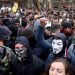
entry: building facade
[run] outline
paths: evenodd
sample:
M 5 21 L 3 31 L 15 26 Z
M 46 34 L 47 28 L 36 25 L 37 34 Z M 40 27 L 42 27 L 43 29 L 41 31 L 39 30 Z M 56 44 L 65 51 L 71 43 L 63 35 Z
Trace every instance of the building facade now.
M 0 5 L 5 4 L 10 4 L 10 6 L 13 2 L 17 1 L 15 2 L 18 2 L 19 6 L 23 6 L 32 7 L 42 8 L 43 7 L 47 8 L 47 7 L 51 9 L 56 8 L 68 7 L 72 7 L 75 8 L 75 0 L 0 0 Z
M 52 8 L 63 8 L 63 7 L 68 7 L 71 8 L 72 7 L 75 8 L 75 0 L 43 0 L 43 4 L 45 4 L 42 6 L 47 7 L 48 6 L 51 10 Z M 45 5 L 45 6 L 44 5 Z

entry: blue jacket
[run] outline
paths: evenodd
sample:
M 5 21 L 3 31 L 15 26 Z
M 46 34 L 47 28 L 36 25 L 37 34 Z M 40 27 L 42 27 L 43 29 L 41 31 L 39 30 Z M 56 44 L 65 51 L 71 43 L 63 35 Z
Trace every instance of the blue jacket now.
M 75 65 L 75 44 L 71 44 L 71 45 L 68 50 L 69 58 L 71 62 L 71 64 Z
M 47 59 L 46 64 L 46 66 L 56 58 L 59 58 L 60 56 L 60 58 L 65 56 L 65 52 L 66 44 L 66 38 L 65 34 L 61 33 L 57 33 L 59 34 L 53 36 L 53 37 L 51 37 L 47 40 L 44 39 L 44 29 L 45 31 L 44 27 L 43 27 L 39 25 L 38 27 L 36 39 L 38 44 L 39 44 L 42 49 L 43 47 L 43 49 L 47 54 L 47 58 L 45 59 Z M 63 48 L 62 51 L 58 54 L 54 54 L 52 51 L 52 45 L 51 44 L 54 37 L 59 37 L 60 37 L 60 38 L 63 42 L 64 46 L 63 44 Z M 49 53 L 47 53 L 47 52 L 48 52 Z
M 42 48 L 45 50 L 48 50 L 52 48 L 51 44 L 51 40 L 45 40 L 44 37 L 44 29 L 45 31 L 44 27 L 43 27 L 39 25 L 37 31 L 36 36 L 36 40 L 37 42 L 40 46 Z
M 58 58 L 65 58 L 65 54 L 61 52 L 62 53 L 56 54 L 55 54 L 52 52 L 48 55 L 47 60 L 45 66 L 47 69 L 48 67 L 48 65 L 53 61 Z
M 41 53 L 41 55 L 43 58 L 42 57 L 43 61 L 46 61 L 47 58 L 52 49 L 52 47 L 51 42 L 53 37 L 49 38 L 51 39 L 45 40 L 44 37 L 44 29 L 45 31 L 44 27 L 43 27 L 39 25 L 37 30 L 36 37 L 37 44 L 42 48 L 42 54 L 40 50 L 39 53 Z
M 36 39 L 36 40 L 40 47 L 41 47 L 45 50 L 49 50 L 52 49 L 52 45 L 51 45 L 53 38 L 53 36 L 49 38 L 50 39 L 46 40 L 44 38 L 44 34 L 45 30 L 44 27 L 43 27 L 39 25 L 37 30 Z M 66 38 L 65 34 L 61 33 L 56 34 L 58 35 L 54 35 L 54 36 L 59 37 L 61 38 L 63 42 L 65 47 L 66 47 Z

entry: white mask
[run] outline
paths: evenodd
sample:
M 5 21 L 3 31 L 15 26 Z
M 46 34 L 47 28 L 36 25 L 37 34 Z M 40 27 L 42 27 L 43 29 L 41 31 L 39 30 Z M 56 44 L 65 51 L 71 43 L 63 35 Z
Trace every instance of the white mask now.
M 58 54 L 60 51 L 61 53 L 61 51 L 63 47 L 63 43 L 61 39 L 54 39 L 52 42 L 52 46 L 53 52 L 54 54 Z

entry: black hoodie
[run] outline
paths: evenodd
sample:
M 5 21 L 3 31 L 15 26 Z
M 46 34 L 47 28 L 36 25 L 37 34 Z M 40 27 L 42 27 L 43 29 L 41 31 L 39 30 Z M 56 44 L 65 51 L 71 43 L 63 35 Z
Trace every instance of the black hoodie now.
M 44 67 L 44 63 L 39 59 L 35 56 L 33 55 L 32 54 L 31 50 L 28 39 L 26 37 L 22 36 L 18 37 L 15 41 L 15 45 L 17 43 L 20 43 L 24 45 L 28 48 L 28 56 L 26 60 L 24 61 L 25 60 L 21 61 L 17 59 L 19 58 L 15 57 L 14 57 L 11 63 L 11 68 L 10 68 L 13 75 L 41 75 L 41 71 L 42 72 Z
M 49 63 L 50 63 L 54 60 L 58 58 L 65 58 L 65 54 L 66 44 L 66 38 L 65 34 L 61 33 L 59 33 L 55 35 L 53 39 L 60 38 L 62 40 L 63 44 L 63 48 L 60 53 L 56 54 L 53 53 L 53 51 L 49 54 L 47 58 L 46 67 L 47 67 Z

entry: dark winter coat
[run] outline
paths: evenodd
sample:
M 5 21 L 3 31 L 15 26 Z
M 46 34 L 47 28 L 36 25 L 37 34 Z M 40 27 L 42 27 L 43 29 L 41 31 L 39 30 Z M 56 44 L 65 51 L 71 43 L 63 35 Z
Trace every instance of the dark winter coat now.
M 16 58 L 13 59 L 10 65 L 11 65 L 11 68 L 10 68 L 12 75 L 41 75 L 44 70 L 44 63 L 39 59 L 35 56 L 33 54 L 33 56 L 24 62 L 25 61 L 22 62 L 20 61 Z
M 25 60 L 21 60 L 21 62 L 18 58 L 18 57 L 15 56 L 12 60 L 10 64 L 10 69 L 12 73 L 12 75 L 40 75 L 42 72 L 44 68 L 44 64 L 43 61 L 38 58 L 32 54 L 32 51 L 30 47 L 29 42 L 27 38 L 23 36 L 19 36 L 21 37 L 17 37 L 16 41 L 15 39 L 15 44 L 18 43 L 25 45 L 27 48 L 27 57 L 25 57 Z

